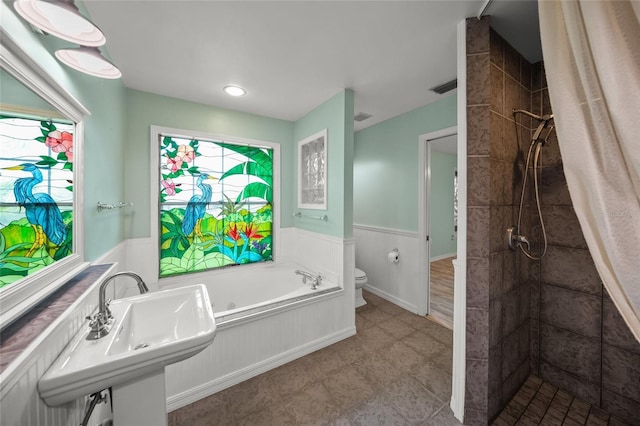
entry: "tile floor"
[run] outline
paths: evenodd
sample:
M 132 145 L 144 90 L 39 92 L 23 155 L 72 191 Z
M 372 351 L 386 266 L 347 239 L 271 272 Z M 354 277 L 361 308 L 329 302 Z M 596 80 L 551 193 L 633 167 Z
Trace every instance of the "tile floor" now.
M 368 304 L 356 311 L 357 334 L 354 336 L 177 410 L 169 413 L 169 425 L 245 425 L 256 426 L 279 425 L 333 425 L 337 426 L 364 425 L 428 425 L 441 426 L 458 425 L 449 408 L 451 386 L 452 332 L 440 325 L 402 309 L 373 294 L 364 292 Z
M 593 406 L 546 382 L 540 378 L 532 375 L 527 380 L 499 416 L 491 425 L 495 426 L 534 425 L 557 426 L 623 426 L 628 424 L 610 415 L 597 407 Z

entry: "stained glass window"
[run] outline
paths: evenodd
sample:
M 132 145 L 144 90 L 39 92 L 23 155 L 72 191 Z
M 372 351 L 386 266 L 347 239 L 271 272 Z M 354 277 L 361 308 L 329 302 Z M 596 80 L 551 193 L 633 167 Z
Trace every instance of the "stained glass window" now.
M 273 158 L 273 148 L 239 144 L 222 141 L 189 139 L 163 134 L 159 138 L 160 150 L 159 210 L 160 214 L 160 277 L 202 271 L 227 266 L 272 260 Z
M 73 144 L 74 124 L 66 121 L 28 117 L 0 111 L 0 288 L 7 286 L 73 253 Z

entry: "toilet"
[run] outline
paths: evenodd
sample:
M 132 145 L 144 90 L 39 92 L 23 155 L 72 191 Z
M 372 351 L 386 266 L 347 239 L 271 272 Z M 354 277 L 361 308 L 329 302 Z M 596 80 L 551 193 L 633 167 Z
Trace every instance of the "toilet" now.
M 367 303 L 363 297 L 363 288 L 368 282 L 367 276 L 364 271 L 358 268 L 355 268 L 355 286 L 356 290 L 355 297 L 355 308 L 357 308 L 366 305 Z

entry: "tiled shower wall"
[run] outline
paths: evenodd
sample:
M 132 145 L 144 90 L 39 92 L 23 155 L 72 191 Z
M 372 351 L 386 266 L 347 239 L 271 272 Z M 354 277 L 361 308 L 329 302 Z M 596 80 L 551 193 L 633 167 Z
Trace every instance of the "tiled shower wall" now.
M 528 274 L 521 273 L 521 254 L 508 250 L 505 237 L 506 228 L 515 224 L 524 168 L 518 141 L 528 141 L 530 133 L 530 120 L 519 117 L 515 121 L 512 113 L 513 109 L 531 109 L 531 65 L 496 33 L 489 28 L 490 18 L 486 17 L 479 21 L 474 18 L 467 21 L 467 95 L 468 159 L 467 316 L 467 391 L 465 401 L 465 424 L 485 424 L 503 408 L 527 377 L 530 369 L 529 354 L 530 331 Z
M 512 110 L 523 108 L 538 114 L 551 112 L 543 64 L 531 65 L 490 27 L 490 18 L 474 19 L 467 20 L 468 233 L 467 308 L 467 390 L 465 406 L 465 424 L 485 424 L 503 408 L 530 373 L 538 374 L 547 381 L 632 423 L 640 420 L 640 344 L 634 339 L 604 290 L 591 258 L 572 207 L 564 176 L 558 143 L 554 134 L 543 150 L 542 205 L 549 245 L 547 254 L 542 261 L 534 262 L 506 248 L 505 229 L 516 223 L 525 162 L 532 128 L 538 124 L 523 116 L 513 117 Z M 540 227 L 537 223 L 532 190 L 526 193 L 522 230 L 533 243 L 541 243 Z
M 569 196 L 557 139 L 554 132 L 548 144 L 544 147 L 541 196 L 542 212 L 547 232 L 548 246 L 547 255 L 536 265 L 532 275 L 531 332 L 531 370 L 550 383 L 563 389 L 588 402 L 598 406 L 617 417 L 635 424 L 640 423 L 640 344 L 634 338 L 604 289 L 589 252 Z M 551 110 L 543 64 L 539 63 L 533 66 L 532 95 L 532 109 L 535 114 L 551 114 Z

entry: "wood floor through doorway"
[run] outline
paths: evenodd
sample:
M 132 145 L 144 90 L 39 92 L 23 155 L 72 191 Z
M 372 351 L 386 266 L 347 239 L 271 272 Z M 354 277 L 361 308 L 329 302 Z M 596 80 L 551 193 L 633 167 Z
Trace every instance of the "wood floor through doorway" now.
M 452 261 L 456 257 L 450 257 L 430 262 L 430 318 L 439 323 L 452 330 L 453 328 L 453 307 L 454 285 L 454 270 Z

